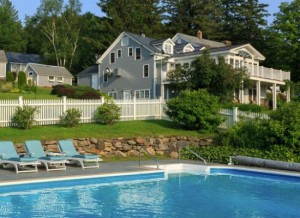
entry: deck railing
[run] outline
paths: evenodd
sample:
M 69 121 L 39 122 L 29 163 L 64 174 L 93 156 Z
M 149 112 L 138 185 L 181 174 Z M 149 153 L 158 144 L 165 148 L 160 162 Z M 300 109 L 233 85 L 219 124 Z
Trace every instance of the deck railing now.
M 258 77 L 266 79 L 278 80 L 279 81 L 290 80 L 290 72 L 288 72 L 271 68 L 269 68 L 261 66 L 249 64 L 246 64 L 245 66 L 248 70 L 250 76 Z

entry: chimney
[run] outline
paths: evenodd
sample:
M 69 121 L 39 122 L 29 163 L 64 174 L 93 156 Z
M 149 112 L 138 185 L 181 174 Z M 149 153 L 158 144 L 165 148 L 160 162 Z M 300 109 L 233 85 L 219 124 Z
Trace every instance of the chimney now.
M 202 31 L 199 30 L 197 33 L 197 38 L 202 39 Z

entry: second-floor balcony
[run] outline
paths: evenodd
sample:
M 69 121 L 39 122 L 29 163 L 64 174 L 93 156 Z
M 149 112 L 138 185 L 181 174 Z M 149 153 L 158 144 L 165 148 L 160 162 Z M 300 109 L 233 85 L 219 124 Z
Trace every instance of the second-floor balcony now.
M 267 79 L 281 81 L 289 80 L 291 79 L 290 74 L 290 72 L 288 72 L 271 68 L 267 68 L 262 66 L 247 64 L 245 66 L 248 70 L 250 78 L 251 77 L 257 77 L 263 79 Z
M 245 64 L 247 65 L 243 65 L 248 69 L 249 76 L 252 77 L 257 77 L 259 81 L 259 79 L 274 80 L 278 81 L 283 82 L 286 80 L 290 80 L 291 79 L 290 72 L 265 67 L 256 65 L 249 64 Z M 162 83 L 166 82 L 167 76 L 167 72 L 165 71 L 161 71 L 161 81 Z

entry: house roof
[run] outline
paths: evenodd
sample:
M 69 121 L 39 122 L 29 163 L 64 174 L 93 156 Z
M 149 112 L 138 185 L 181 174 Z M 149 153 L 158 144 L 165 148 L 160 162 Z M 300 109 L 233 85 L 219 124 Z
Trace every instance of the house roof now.
M 93 74 L 98 72 L 98 65 L 92 65 L 94 66 L 90 66 L 82 71 L 78 74 L 77 73 L 77 77 L 79 76 L 83 76 Z
M 6 55 L 4 51 L 5 50 L 0 50 L 0 62 L 4 63 L 2 62 L 6 63 L 7 61 Z
M 219 42 L 206 39 L 200 38 L 194 36 L 188 35 L 181 33 L 177 33 L 172 39 L 174 42 L 176 38 L 181 38 L 186 41 L 191 43 L 194 47 L 201 47 L 206 46 L 204 47 L 211 48 L 222 47 L 226 46 L 226 44 Z
M 37 75 L 44 76 L 60 76 L 66 78 L 73 78 L 73 75 L 64 67 L 55 66 L 47 65 L 38 64 L 32 63 L 28 63 L 26 67 L 26 68 L 31 67 L 31 68 Z
M 40 55 L 34 54 L 28 54 L 12 52 L 6 52 L 6 54 L 8 62 L 13 63 L 40 63 Z

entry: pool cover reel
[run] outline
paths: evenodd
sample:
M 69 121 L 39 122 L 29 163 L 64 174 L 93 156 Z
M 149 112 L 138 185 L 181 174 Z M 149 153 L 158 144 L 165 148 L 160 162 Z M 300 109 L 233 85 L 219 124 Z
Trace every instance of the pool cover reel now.
M 232 158 L 236 160 L 239 164 L 246 165 L 262 167 L 269 168 L 287 170 L 296 171 L 300 171 L 300 163 L 295 163 L 279 161 L 272 160 L 266 159 L 258 158 L 243 156 L 233 156 Z

